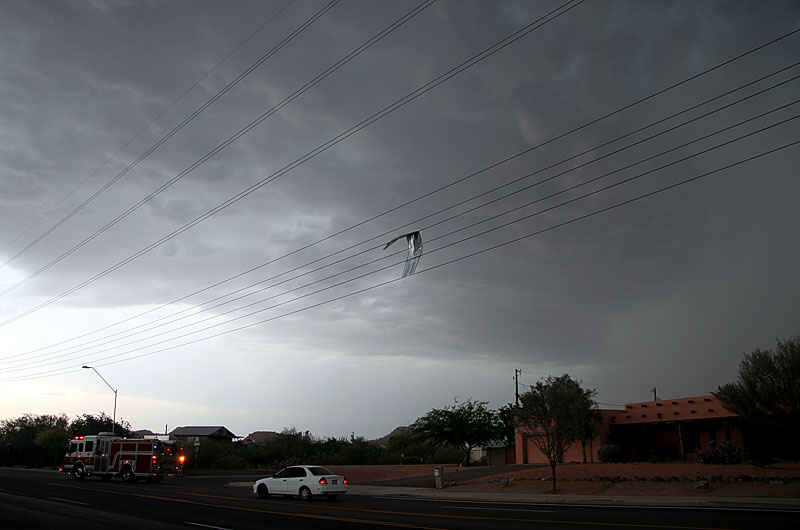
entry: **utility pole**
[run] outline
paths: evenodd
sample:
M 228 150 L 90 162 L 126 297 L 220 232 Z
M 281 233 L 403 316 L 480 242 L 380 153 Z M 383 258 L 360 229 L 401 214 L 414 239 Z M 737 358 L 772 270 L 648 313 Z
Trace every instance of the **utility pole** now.
M 658 401 L 657 393 L 656 388 L 655 386 L 653 389 L 653 395 L 654 401 Z
M 523 371 L 519 369 L 515 369 L 514 371 L 515 387 L 515 399 L 516 407 L 519 407 L 519 382 L 518 377 L 522 372 Z

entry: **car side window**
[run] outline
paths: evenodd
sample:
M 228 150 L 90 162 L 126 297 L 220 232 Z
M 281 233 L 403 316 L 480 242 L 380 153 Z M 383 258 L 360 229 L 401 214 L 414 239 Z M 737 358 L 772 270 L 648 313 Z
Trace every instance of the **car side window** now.
M 291 472 L 291 468 L 284 468 L 284 469 L 280 471 L 273 476 L 276 478 L 287 478 L 291 476 L 290 474 Z
M 297 467 L 293 468 L 292 467 L 292 472 L 291 477 L 295 478 L 306 477 L 307 475 L 306 471 L 304 468 Z

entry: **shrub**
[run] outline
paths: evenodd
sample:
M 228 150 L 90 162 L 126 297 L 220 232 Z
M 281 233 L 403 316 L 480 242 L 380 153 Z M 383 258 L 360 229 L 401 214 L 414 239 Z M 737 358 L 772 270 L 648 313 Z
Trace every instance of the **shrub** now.
M 742 460 L 742 455 L 741 451 L 736 445 L 729 441 L 723 441 L 718 444 L 713 441 L 704 449 L 697 452 L 697 459 L 701 464 L 720 465 L 731 465 L 740 463 Z
M 598 450 L 598 457 L 601 463 L 611 463 L 620 462 L 622 458 L 622 451 L 620 447 L 616 445 L 602 445 Z

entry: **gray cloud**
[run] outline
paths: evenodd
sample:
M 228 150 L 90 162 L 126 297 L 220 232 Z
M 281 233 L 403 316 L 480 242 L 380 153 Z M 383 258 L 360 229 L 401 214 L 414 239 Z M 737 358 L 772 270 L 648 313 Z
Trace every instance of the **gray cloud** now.
M 451 264 L 446 263 L 794 140 L 800 130 L 796 121 L 603 193 L 480 236 L 484 231 L 793 115 L 794 107 L 683 150 L 454 234 L 448 234 L 797 98 L 796 81 L 714 116 L 447 222 L 445 218 L 610 151 L 611 146 L 442 213 L 435 213 L 792 63 L 798 53 L 796 35 L 717 72 L 323 242 L 313 243 L 558 135 L 798 27 L 800 10 L 795 2 L 686 3 L 587 2 L 109 275 L 0 331 L 2 357 L 62 341 L 194 292 L 254 267 L 258 270 L 135 322 L 154 319 L 231 292 L 286 282 L 238 303 L 274 297 L 247 309 L 140 344 L 151 347 L 102 361 L 135 346 L 83 351 L 44 366 L 55 370 L 138 355 L 296 311 L 300 311 L 238 332 L 101 369 L 122 387 L 156 363 L 184 374 L 174 387 L 128 387 L 132 423 L 220 423 L 219 410 L 243 410 L 229 425 L 235 432 L 295 425 L 325 435 L 364 431 L 376 436 L 458 396 L 509 402 L 513 367 L 521 367 L 530 379 L 567 372 L 597 385 L 603 402 L 647 400 L 652 385 L 669 395 L 704 394 L 733 377 L 741 353 L 797 333 L 795 210 L 797 148 L 789 149 L 681 188 Z M 285 3 L 240 2 L 220 4 L 10 2 L 0 7 L 0 249 L 54 206 L 52 214 L 2 253 L 7 258 L 79 205 L 324 4 L 297 1 L 196 86 L 67 200 L 61 200 Z M 559 4 L 441 0 L 94 240 L 0 300 L 0 320 L 6 320 L 98 274 L 190 222 Z M 60 228 L 0 271 L 3 290 L 71 249 L 415 5 L 348 0 L 339 4 Z M 344 270 L 387 255 L 378 246 L 407 227 L 424 230 L 425 250 L 417 276 L 347 296 L 400 276 L 402 254 L 350 272 Z M 342 381 L 347 389 L 325 408 L 304 397 L 282 412 L 263 413 L 250 405 L 284 399 L 297 373 L 314 382 Z M 291 302 L 294 298 L 393 263 L 394 267 Z M 85 405 L 36 399 L 48 414 Z M 218 322 L 229 323 L 175 342 L 155 343 Z M 47 380 L 80 390 L 87 382 L 65 374 Z M 188 394 L 197 404 L 197 413 L 168 403 Z M 360 251 L 365 254 L 318 271 L 311 270 Z M 197 389 L 226 388 L 222 402 Z M 410 382 L 430 386 L 409 395 Z M 0 410 L 0 418 L 18 413 L 14 407 Z M 346 253 L 325 256 L 374 238 Z M 245 311 L 264 310 L 234 322 Z M 234 304 L 209 311 L 219 315 Z

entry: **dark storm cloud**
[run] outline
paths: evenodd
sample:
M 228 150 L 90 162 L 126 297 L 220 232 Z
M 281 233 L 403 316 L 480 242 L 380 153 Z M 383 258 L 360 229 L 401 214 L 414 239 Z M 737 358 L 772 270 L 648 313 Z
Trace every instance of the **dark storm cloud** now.
M 273 259 L 279 261 L 191 300 L 195 304 L 263 279 L 275 283 L 310 269 L 282 273 L 373 237 L 354 251 L 380 245 L 401 232 L 424 228 L 425 250 L 416 276 L 245 332 L 229 342 L 273 356 L 284 348 L 367 363 L 382 357 L 448 363 L 516 364 L 534 373 L 568 371 L 595 383 L 642 380 L 689 394 L 706 393 L 731 372 L 741 352 L 796 331 L 797 253 L 789 229 L 800 221 L 790 199 L 797 196 L 796 148 L 698 183 L 444 267 L 436 266 L 798 138 L 797 122 L 576 203 L 482 236 L 479 232 L 601 187 L 596 183 L 453 235 L 448 233 L 721 128 L 797 97 L 793 83 L 735 108 L 441 225 L 434 222 L 588 160 L 589 155 L 429 219 L 422 218 L 794 62 L 799 45 L 796 37 L 519 158 L 289 257 L 284 255 L 565 132 L 798 27 L 800 8 L 795 2 L 597 2 L 589 1 L 452 79 L 59 304 L 110 308 L 163 303 Z M 55 204 L 285 3 L 77 3 L 21 2 L 4 4 L 1 39 L 0 180 L 3 245 Z M 162 238 L 557 6 L 557 2 L 457 2 L 441 0 L 293 102 L 121 222 L 21 290 L 38 301 L 52 297 Z M 344 0 L 56 232 L 12 264 L 17 279 L 63 253 L 186 168 L 416 4 Z M 205 79 L 66 202 L 43 227 L 68 212 L 135 159 L 324 4 L 298 1 Z M 250 322 L 343 295 L 400 276 L 403 255 L 336 277 L 338 282 L 398 261 L 395 267 L 243 321 Z M 385 255 L 374 249 L 363 256 L 299 278 L 261 296 L 298 289 L 252 310 L 329 285 L 307 283 Z M 612 183 L 714 144 L 710 141 L 608 177 Z M 771 122 L 766 119 L 713 140 L 722 141 Z M 691 377 L 683 377 L 686 363 L 695 367 Z

